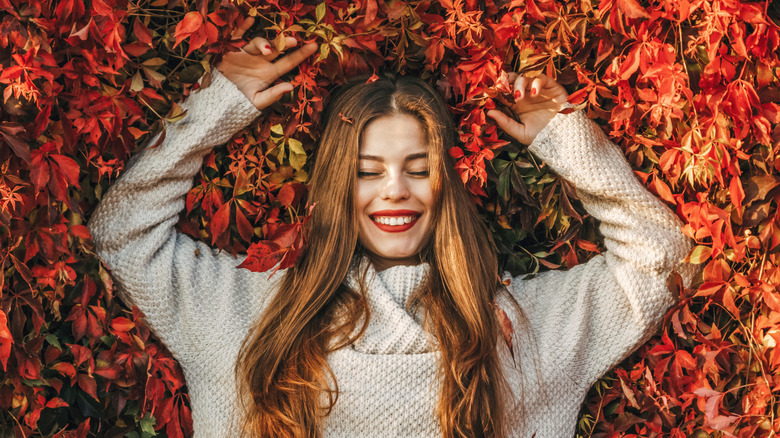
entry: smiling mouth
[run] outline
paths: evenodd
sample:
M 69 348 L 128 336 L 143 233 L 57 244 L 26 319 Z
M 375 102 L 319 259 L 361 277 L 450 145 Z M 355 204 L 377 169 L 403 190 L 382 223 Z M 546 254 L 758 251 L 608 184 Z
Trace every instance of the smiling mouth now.
M 422 214 L 414 211 L 404 210 L 406 211 L 382 211 L 369 215 L 372 221 L 380 230 L 388 232 L 403 232 L 413 227 L 417 222 Z
M 414 216 L 405 216 L 401 217 L 397 216 L 393 217 L 381 216 L 371 218 L 375 221 L 381 224 L 386 225 L 397 226 L 411 223 L 418 218 Z

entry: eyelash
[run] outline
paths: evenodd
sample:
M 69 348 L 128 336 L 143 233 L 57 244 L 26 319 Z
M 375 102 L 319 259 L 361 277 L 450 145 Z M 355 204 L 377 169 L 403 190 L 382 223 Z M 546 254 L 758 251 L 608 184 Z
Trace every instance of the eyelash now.
M 364 178 L 381 175 L 379 172 L 362 171 L 358 171 L 357 178 Z M 429 177 L 429 170 L 424 171 L 408 172 L 409 175 L 416 177 Z

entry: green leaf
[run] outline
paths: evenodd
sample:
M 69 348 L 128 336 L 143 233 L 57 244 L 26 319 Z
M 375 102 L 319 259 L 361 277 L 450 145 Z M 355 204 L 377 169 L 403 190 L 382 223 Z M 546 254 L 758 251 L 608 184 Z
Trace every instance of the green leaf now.
M 141 428 L 142 434 L 142 438 L 145 438 L 157 436 L 157 435 L 154 429 L 155 419 L 151 414 L 147 412 L 144 416 L 139 423 Z
M 51 345 L 61 350 L 63 349 L 57 337 L 53 334 L 48 334 L 45 338 L 46 341 Z
M 497 189 L 500 197 L 505 201 L 509 199 L 509 192 L 511 185 L 511 176 L 510 172 L 502 172 L 499 177 Z

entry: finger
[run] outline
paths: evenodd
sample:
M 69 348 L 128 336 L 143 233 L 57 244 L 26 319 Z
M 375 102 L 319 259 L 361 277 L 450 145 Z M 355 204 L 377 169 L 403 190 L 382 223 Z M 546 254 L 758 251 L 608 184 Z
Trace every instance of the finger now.
M 291 36 L 286 36 L 278 35 L 273 41 L 273 48 L 277 50 L 280 54 L 286 50 L 298 45 L 298 41 L 295 37 Z
M 516 79 L 514 85 L 514 92 L 513 94 L 516 102 L 523 99 L 525 97 L 528 78 L 525 76 L 519 75 Z
M 246 17 L 237 28 L 231 33 L 232 39 L 241 39 L 245 33 L 254 23 L 255 19 L 252 17 Z
M 298 45 L 298 40 L 294 37 L 290 36 L 286 36 L 284 40 L 285 44 L 284 48 L 281 49 L 284 50 L 295 47 Z
M 280 99 L 285 94 L 290 92 L 294 89 L 293 85 L 288 82 L 284 82 L 275 85 L 261 92 L 256 93 L 252 101 L 256 108 L 261 110 L 269 106 Z
M 494 119 L 497 125 L 508 134 L 523 143 L 527 143 L 526 138 L 526 129 L 524 125 L 500 111 L 496 110 L 489 110 L 486 115 Z
M 540 75 L 533 79 L 531 83 L 529 94 L 533 97 L 535 97 L 539 95 L 543 87 L 546 82 L 546 76 Z
M 265 38 L 259 37 L 255 37 L 246 45 L 243 48 L 244 51 L 252 55 L 276 56 L 275 51 L 271 46 L 269 42 Z
M 317 43 L 309 43 L 276 61 L 274 65 L 279 76 L 280 76 L 288 72 L 297 66 L 307 58 L 317 51 L 319 47 Z
M 566 102 L 568 94 L 564 88 L 555 80 L 546 75 L 543 74 L 539 76 L 542 80 L 540 91 L 540 96 L 547 98 L 558 104 L 562 104 Z

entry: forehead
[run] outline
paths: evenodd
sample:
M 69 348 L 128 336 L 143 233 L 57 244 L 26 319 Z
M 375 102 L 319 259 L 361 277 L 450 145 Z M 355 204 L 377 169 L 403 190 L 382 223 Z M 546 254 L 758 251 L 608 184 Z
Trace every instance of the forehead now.
M 362 159 L 366 156 L 380 157 L 387 159 L 426 152 L 428 148 L 426 132 L 421 122 L 416 118 L 407 114 L 397 114 L 382 117 L 372 121 L 365 128 L 361 137 L 360 154 Z

